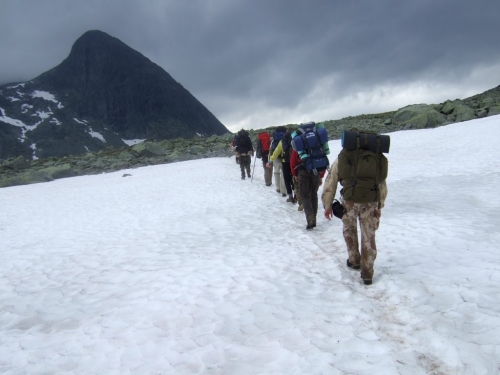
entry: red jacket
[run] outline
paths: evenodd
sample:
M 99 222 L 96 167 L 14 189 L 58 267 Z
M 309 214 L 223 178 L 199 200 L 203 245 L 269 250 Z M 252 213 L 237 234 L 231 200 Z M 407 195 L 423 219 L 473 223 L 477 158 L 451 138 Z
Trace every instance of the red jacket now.
M 301 164 L 301 160 L 297 152 L 298 151 L 292 150 L 290 157 L 290 166 L 291 172 L 293 176 L 297 176 L 297 171 L 296 167 L 300 164 Z
M 298 173 L 297 167 L 302 164 L 302 162 L 297 151 L 293 150 L 292 151 L 290 158 L 290 166 L 291 172 L 293 176 L 297 176 L 298 175 L 297 171 Z M 326 172 L 326 170 L 319 173 L 319 178 L 323 178 Z

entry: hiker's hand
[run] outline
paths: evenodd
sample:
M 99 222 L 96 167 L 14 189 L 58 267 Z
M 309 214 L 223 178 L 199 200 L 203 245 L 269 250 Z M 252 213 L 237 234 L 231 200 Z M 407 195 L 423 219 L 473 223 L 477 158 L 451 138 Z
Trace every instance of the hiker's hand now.
M 293 176 L 293 181 L 295 185 L 298 185 L 299 181 L 299 180 L 298 176 Z
M 332 216 L 333 216 L 333 212 L 331 208 L 326 208 L 324 211 L 324 215 L 326 219 L 331 220 Z
M 381 210 L 379 209 L 374 211 L 374 216 L 379 219 L 380 219 L 381 215 Z
M 266 163 L 266 167 L 268 168 L 272 168 L 272 163 L 271 165 L 268 161 L 268 163 Z

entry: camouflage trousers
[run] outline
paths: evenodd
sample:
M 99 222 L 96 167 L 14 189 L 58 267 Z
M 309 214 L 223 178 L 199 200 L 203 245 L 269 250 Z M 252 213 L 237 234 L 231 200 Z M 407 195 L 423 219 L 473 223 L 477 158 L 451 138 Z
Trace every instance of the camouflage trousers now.
M 350 263 L 354 265 L 361 265 L 361 277 L 364 279 L 372 279 L 374 271 L 374 262 L 377 255 L 377 251 L 375 239 L 375 232 L 379 226 L 379 219 L 375 216 L 378 206 L 378 202 L 362 203 L 355 203 L 352 201 L 344 201 L 345 213 L 342 219 L 343 223 L 343 234 L 346 244 Z M 361 232 L 361 254 L 358 243 L 358 233 L 357 231 L 358 219 Z

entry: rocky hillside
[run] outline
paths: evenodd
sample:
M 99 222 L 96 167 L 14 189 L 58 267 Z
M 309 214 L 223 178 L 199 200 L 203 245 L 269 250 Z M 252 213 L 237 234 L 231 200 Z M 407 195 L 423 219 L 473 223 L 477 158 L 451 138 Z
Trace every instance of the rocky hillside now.
M 88 31 L 75 42 L 68 57 L 59 65 L 28 82 L 0 86 L 0 160 L 20 156 L 30 160 L 96 152 L 111 146 L 115 148 L 125 147 L 145 139 L 155 140 L 172 139 L 180 137 L 190 138 L 198 134 L 205 136 L 220 135 L 228 132 L 224 125 L 205 107 L 163 69 L 117 39 L 101 31 Z
M 59 158 L 54 157 L 32 161 L 21 156 L 3 161 L 0 167 L 0 187 L 20 185 L 48 181 L 59 178 L 100 173 L 157 164 L 210 157 L 233 156 L 230 144 L 235 135 L 227 133 L 220 136 L 214 136 L 206 138 L 197 136 L 191 139 L 178 139 L 155 142 L 148 141 L 129 147 L 109 147 L 101 151 Z M 467 120 L 500 114 L 500 86 L 481 94 L 462 100 L 447 101 L 439 104 L 419 104 L 407 106 L 396 111 L 377 114 L 371 114 L 349 117 L 339 120 L 324 121 L 330 139 L 339 139 L 343 130 L 353 128 L 373 130 L 383 134 L 399 130 L 430 128 Z M 251 137 L 255 140 L 258 133 L 265 130 L 271 131 L 275 128 L 250 130 Z M 286 125 L 295 129 L 296 124 Z
M 344 118 L 339 120 L 335 120 L 325 121 L 324 123 L 328 130 L 331 139 L 339 139 L 343 130 L 355 127 L 359 129 L 366 129 L 375 131 L 379 133 L 386 133 L 401 130 L 431 128 L 464 121 L 496 115 L 500 114 L 500 86 L 480 94 L 464 99 L 449 100 L 439 104 L 417 104 L 406 106 L 395 111 L 377 114 L 370 114 Z

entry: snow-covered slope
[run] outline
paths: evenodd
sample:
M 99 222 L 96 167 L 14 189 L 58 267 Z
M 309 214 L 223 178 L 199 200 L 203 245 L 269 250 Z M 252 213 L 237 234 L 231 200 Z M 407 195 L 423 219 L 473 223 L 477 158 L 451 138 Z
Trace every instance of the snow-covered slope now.
M 234 159 L 206 159 L 99 175 L 70 178 L 42 184 L 0 189 L 0 256 L 0 371 L 12 374 L 70 373 L 81 374 L 406 374 L 498 374 L 500 370 L 500 234 L 499 161 L 500 115 L 434 129 L 391 133 L 389 193 L 377 236 L 378 252 L 373 286 L 363 286 L 358 272 L 345 268 L 346 253 L 340 220 L 327 221 L 318 213 L 318 228 L 306 232 L 304 215 L 264 183 L 259 159 L 253 182 L 241 180 Z M 338 141 L 331 141 L 332 156 L 341 148 Z

